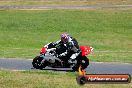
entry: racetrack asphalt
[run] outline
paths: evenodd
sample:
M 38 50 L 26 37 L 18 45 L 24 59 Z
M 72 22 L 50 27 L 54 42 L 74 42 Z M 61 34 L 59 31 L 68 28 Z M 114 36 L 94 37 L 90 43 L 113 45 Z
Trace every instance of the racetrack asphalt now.
M 104 62 L 106 63 L 98 62 L 90 62 L 90 64 L 86 69 L 87 74 L 128 74 L 132 75 L 132 64 L 126 63 L 112 63 Z M 6 58 L 2 59 L 1 57 L 0 62 L 0 69 L 5 69 L 17 71 L 21 71 L 25 70 L 23 71 L 28 70 L 26 71 L 31 70 L 37 70 L 33 68 L 32 65 L 32 60 L 22 59 L 4 59 Z M 58 71 L 71 71 L 71 68 L 53 68 L 47 67 L 44 69 L 43 70 Z

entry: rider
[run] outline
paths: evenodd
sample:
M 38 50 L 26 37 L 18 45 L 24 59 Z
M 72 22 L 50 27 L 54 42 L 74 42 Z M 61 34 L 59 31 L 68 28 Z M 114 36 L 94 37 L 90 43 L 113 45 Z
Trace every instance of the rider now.
M 56 48 L 60 47 L 61 50 L 58 50 L 58 51 L 57 55 L 59 53 L 58 57 L 62 58 L 60 57 L 64 58 L 65 59 L 62 59 L 67 61 L 66 57 L 67 59 L 67 57 L 70 58 L 70 60 L 69 58 L 67 65 L 69 63 L 71 67 L 73 67 L 74 69 L 74 67 L 77 63 L 77 58 L 80 58 L 81 52 L 81 51 L 78 44 L 77 40 L 69 35 L 68 33 L 63 33 L 63 35 L 62 33 L 60 37 L 62 38 L 60 40 L 54 43 L 50 43 L 44 46 L 44 47 L 49 48 L 51 48 L 55 46 Z M 81 67 L 82 72 L 86 67 L 87 65 L 88 67 L 89 63 L 85 63 L 85 61 L 81 62 L 85 65 L 83 65 Z
M 46 48 L 54 46 L 59 47 L 63 47 L 61 51 L 61 54 L 59 50 L 59 52 L 60 54 L 57 56 L 62 57 L 69 56 L 70 58 L 68 61 L 68 63 L 73 65 L 77 63 L 76 59 L 79 55 L 81 52 L 81 51 L 78 44 L 77 40 L 69 35 L 68 33 L 62 33 L 60 37 L 62 38 L 58 41 L 54 43 L 50 43 L 44 46 L 44 47 L 48 47 Z
M 64 46 L 68 47 L 67 48 L 66 52 L 64 52 L 58 56 L 62 57 L 60 56 L 65 56 L 69 54 L 71 54 L 70 57 L 71 58 L 67 61 L 71 64 L 76 64 L 76 62 L 77 64 L 76 59 L 79 55 L 81 51 L 78 44 L 77 40 L 69 35 L 68 33 L 65 33 L 61 34 L 61 40 L 56 42 L 56 43 L 60 43 L 60 42 L 64 44 Z

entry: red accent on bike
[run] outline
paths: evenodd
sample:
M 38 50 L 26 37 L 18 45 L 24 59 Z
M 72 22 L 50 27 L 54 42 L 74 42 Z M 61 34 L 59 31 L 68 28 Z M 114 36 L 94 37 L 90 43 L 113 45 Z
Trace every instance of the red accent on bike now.
M 43 47 L 44 48 L 41 48 L 40 54 L 44 54 L 46 52 L 47 48 Z
M 89 54 L 93 51 L 93 48 L 89 46 L 80 46 L 80 48 L 82 52 L 82 56 L 85 56 Z

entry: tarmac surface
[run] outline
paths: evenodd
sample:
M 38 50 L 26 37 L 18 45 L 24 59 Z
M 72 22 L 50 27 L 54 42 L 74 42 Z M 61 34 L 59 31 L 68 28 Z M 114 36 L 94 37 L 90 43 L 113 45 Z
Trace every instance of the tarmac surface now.
M 98 62 L 90 62 L 90 64 L 86 69 L 87 74 L 128 74 L 132 75 L 132 64 L 126 63 L 112 63 L 104 62 L 106 63 Z M 19 71 L 28 70 L 26 71 L 31 70 L 37 70 L 33 68 L 32 64 L 32 60 L 22 59 L 5 59 L 1 58 L 0 61 L 0 69 L 5 69 Z M 72 71 L 72 69 L 70 68 L 55 68 L 47 67 L 44 69 L 42 70 L 57 71 L 62 71 L 66 72 L 68 71 Z

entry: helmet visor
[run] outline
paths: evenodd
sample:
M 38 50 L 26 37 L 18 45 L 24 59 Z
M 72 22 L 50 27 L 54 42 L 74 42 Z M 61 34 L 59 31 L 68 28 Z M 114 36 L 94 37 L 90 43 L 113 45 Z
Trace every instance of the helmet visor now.
M 69 40 L 68 39 L 63 37 L 61 37 L 61 41 L 65 43 Z

